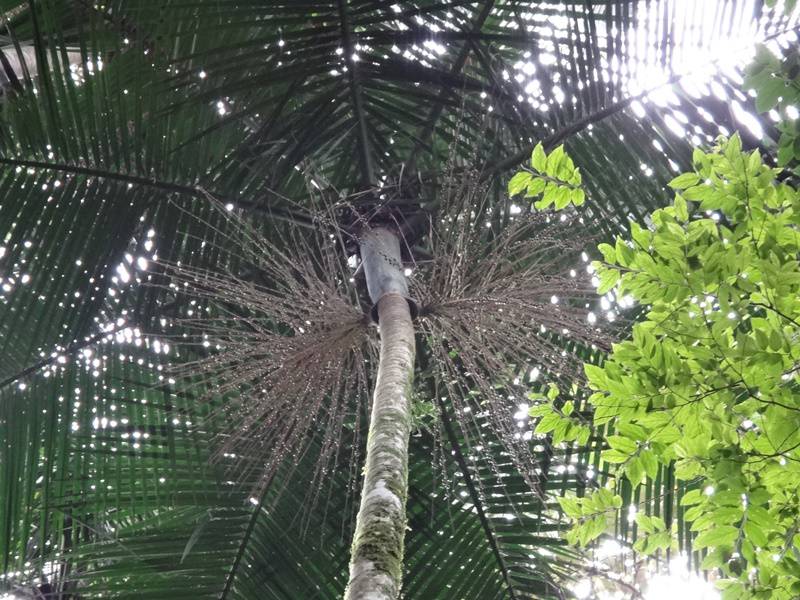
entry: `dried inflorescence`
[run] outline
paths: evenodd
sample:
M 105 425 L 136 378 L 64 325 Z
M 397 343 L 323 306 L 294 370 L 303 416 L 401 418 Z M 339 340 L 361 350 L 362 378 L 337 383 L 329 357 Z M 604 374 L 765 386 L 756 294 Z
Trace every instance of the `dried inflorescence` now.
M 271 232 L 269 241 L 234 213 L 220 208 L 226 222 L 225 231 L 218 230 L 216 246 L 229 253 L 233 247 L 247 273 L 222 272 L 160 261 L 172 288 L 204 302 L 199 317 L 178 319 L 178 326 L 190 336 L 180 340 L 193 346 L 197 357 L 173 368 L 173 375 L 205 397 L 223 398 L 222 408 L 230 427 L 219 438 L 215 456 L 231 460 L 241 480 L 255 481 L 260 492 L 288 460 L 296 464 L 314 437 L 320 445 L 314 478 L 321 478 L 336 460 L 343 436 L 355 435 L 348 443 L 358 452 L 358 430 L 377 362 L 376 336 L 364 312 L 345 255 L 346 245 L 328 212 L 317 230 L 288 229 Z M 485 426 L 501 441 L 532 489 L 538 491 L 537 464 L 512 415 L 517 409 L 510 382 L 535 368 L 553 378 L 578 378 L 580 361 L 565 348 L 572 344 L 595 345 L 604 341 L 597 329 L 587 321 L 587 300 L 596 293 L 586 280 L 568 273 L 578 263 L 586 229 L 575 218 L 522 211 L 517 215 L 490 204 L 492 196 L 477 175 L 460 171 L 439 191 L 440 208 L 428 234 L 433 260 L 418 264 L 412 279 L 412 292 L 420 306 L 420 351 L 432 361 L 432 375 L 455 412 L 465 442 L 475 445 L 493 443 L 483 439 Z
M 514 401 L 512 381 L 536 370 L 553 379 L 581 379 L 581 362 L 567 347 L 605 345 L 601 332 L 587 320 L 587 301 L 597 295 L 592 285 L 574 270 L 586 241 L 586 229 L 575 215 L 520 211 L 513 215 L 501 206 L 491 207 L 492 194 L 479 176 L 461 173 L 449 179 L 440 196 L 441 210 L 430 232 L 433 261 L 420 267 L 413 289 L 421 304 L 419 327 L 427 340 L 438 388 L 445 392 L 468 444 L 488 446 L 490 441 L 483 439 L 483 424 L 488 424 L 494 436 L 499 437 L 533 490 L 539 491 L 536 462 L 513 416 L 520 402 Z
M 168 288 L 201 302 L 195 316 L 178 318 L 174 323 L 182 333 L 176 340 L 196 358 L 174 365 L 170 374 L 181 382 L 183 389 L 207 400 L 220 401 L 226 427 L 216 441 L 214 457 L 231 466 L 239 480 L 254 483 L 254 493 L 261 493 L 284 464 L 296 464 L 312 443 L 319 444 L 315 480 L 339 459 L 338 447 L 345 434 L 355 436 L 354 449 L 357 453 L 360 415 L 368 398 L 375 345 L 368 318 L 360 307 L 336 243 L 322 227 L 317 231 L 286 230 L 274 233 L 269 241 L 237 215 L 221 208 L 225 226 L 218 231 L 216 246 L 225 253 L 236 252 L 235 268 L 222 261 L 220 271 L 162 261 L 158 262 L 169 279 Z

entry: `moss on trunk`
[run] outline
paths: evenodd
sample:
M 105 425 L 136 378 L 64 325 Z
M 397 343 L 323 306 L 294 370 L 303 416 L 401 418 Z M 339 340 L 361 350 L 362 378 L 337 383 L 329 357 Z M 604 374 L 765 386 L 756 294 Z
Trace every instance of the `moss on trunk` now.
M 395 600 L 399 595 L 402 579 L 403 551 L 406 522 L 406 510 L 408 471 L 408 448 L 411 421 L 410 410 L 410 399 L 415 350 L 413 325 L 408 301 L 404 295 L 390 292 L 377 299 L 377 314 L 380 325 L 381 352 L 367 443 L 367 453 L 364 481 L 351 554 L 350 579 L 345 596 L 346 600 Z M 398 247 L 397 268 L 401 268 Z

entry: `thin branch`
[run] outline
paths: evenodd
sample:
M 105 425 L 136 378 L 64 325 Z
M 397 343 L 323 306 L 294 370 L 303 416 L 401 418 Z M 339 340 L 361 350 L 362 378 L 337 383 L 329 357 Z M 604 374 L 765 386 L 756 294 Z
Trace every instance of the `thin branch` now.
M 765 303 L 757 302 L 753 302 L 753 305 L 762 307 L 766 309 L 771 310 L 784 319 L 790 322 L 796 326 L 800 328 L 800 323 L 790 317 L 771 305 Z

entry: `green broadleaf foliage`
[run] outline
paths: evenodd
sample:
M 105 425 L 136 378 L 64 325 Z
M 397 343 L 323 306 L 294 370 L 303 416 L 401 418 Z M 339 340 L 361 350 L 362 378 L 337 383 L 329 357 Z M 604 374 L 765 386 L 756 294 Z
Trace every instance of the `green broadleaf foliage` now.
M 728 547 L 732 546 L 738 534 L 738 528 L 727 525 L 721 525 L 708 530 L 700 534 L 695 540 L 693 546 L 697 549 L 702 549 L 708 547 Z
M 530 163 L 531 169 L 517 172 L 510 180 L 508 186 L 508 192 L 511 197 L 525 191 L 525 197 L 533 199 L 533 204 L 536 209 L 543 210 L 551 206 L 558 210 L 563 209 L 570 205 L 580 206 L 585 202 L 586 193 L 580 186 L 583 178 L 571 159 L 566 153 L 562 144 L 547 155 L 541 142 L 533 148 Z
M 515 174 L 509 182 L 508 187 L 508 193 L 512 196 L 522 192 L 527 188 L 532 178 L 530 173 L 522 171 Z
M 540 141 L 535 147 L 532 153 L 531 160 L 531 167 L 539 172 L 544 173 L 546 169 L 547 159 L 545 152 Z
M 695 185 L 699 182 L 699 176 L 695 173 L 684 173 L 674 178 L 674 179 L 669 182 L 669 186 L 675 189 L 685 189 L 691 187 Z
M 744 87 L 756 91 L 755 107 L 757 111 L 764 113 L 774 109 L 780 114 L 786 114 L 787 109 L 794 110 L 800 101 L 800 72 L 798 68 L 800 57 L 796 47 L 792 47 L 782 61 L 764 46 L 758 46 L 755 61 L 748 67 Z M 795 122 L 786 119 L 777 126 L 781 133 L 778 143 L 778 165 L 783 166 L 796 166 L 800 156 L 800 148 L 798 142 L 800 134 Z M 796 4 L 795 0 L 784 1 L 784 9 L 790 13 Z
M 595 427 L 610 427 L 601 457 L 615 476 L 624 474 L 634 489 L 663 473 L 659 465 L 673 465 L 678 489 L 692 484 L 680 500 L 691 534 L 685 541 L 693 550 L 714 549 L 704 563 L 707 568 L 720 568 L 740 598 L 789 597 L 800 582 L 800 570 L 795 569 L 793 538 L 800 519 L 800 469 L 800 314 L 800 192 L 778 180 L 756 151 L 746 153 L 737 134 L 707 152 L 694 151 L 695 172 L 678 175 L 669 185 L 683 191 L 671 206 L 653 212 L 649 231 L 631 224 L 632 248 L 624 239 L 597 247 L 605 261 L 593 263 L 599 277 L 601 294 L 615 286 L 648 308 L 642 320 L 633 326 L 631 338 L 616 345 L 602 366 L 585 364 L 585 372 L 591 388 Z M 645 555 L 670 546 L 672 533 L 646 516 L 637 517 L 643 536 L 633 545 Z M 591 539 L 595 532 L 583 520 L 579 540 Z M 738 547 L 740 567 L 727 559 Z M 705 210 L 720 211 L 716 219 L 706 218 Z M 751 573 L 762 573 L 753 587 L 749 578 Z

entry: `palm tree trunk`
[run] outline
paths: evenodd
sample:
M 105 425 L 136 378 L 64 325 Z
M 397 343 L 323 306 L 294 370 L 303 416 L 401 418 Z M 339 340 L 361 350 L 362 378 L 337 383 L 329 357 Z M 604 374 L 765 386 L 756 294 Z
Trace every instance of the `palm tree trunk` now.
M 399 240 L 393 232 L 383 229 L 368 231 L 361 243 L 362 257 L 371 298 L 376 304 L 381 340 L 380 358 L 368 436 L 365 474 L 351 555 L 349 583 L 345 595 L 346 600 L 395 600 L 399 595 L 402 579 L 403 549 L 406 524 L 406 510 L 408 470 L 408 449 L 410 430 L 410 398 L 415 348 L 414 331 L 406 284 L 400 260 Z

